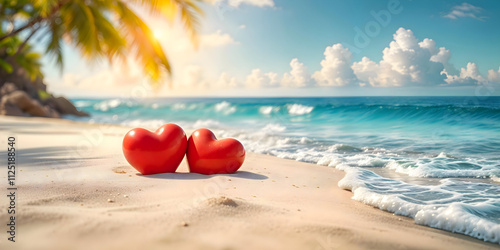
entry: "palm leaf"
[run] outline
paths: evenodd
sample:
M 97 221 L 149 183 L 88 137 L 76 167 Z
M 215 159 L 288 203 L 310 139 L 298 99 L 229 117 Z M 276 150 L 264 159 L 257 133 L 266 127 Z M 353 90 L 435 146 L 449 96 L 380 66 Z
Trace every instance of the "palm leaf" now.
M 136 57 L 143 65 L 145 73 L 153 80 L 154 86 L 158 87 L 158 82 L 166 73 L 171 74 L 171 68 L 166 56 L 160 44 L 154 37 L 152 32 L 144 22 L 122 1 L 117 1 L 115 7 L 116 12 L 119 16 L 123 35 L 129 40 L 129 44 L 132 50 L 136 53 Z
M 5 20 L 31 20 L 18 28 L 16 33 L 11 32 L 8 38 L 3 37 L 0 41 L 0 53 L 11 55 L 16 52 L 16 44 L 9 38 L 20 32 L 24 32 L 34 25 L 41 25 L 49 38 L 46 44 L 46 53 L 54 58 L 62 73 L 63 65 L 63 57 L 62 44 L 65 40 L 78 49 L 84 58 L 90 61 L 105 58 L 111 62 L 117 59 L 125 62 L 127 54 L 132 53 L 141 64 L 146 75 L 149 76 L 155 87 L 159 86 L 160 80 L 167 76 L 171 75 L 171 67 L 166 55 L 159 41 L 155 39 L 150 29 L 136 13 L 134 8 L 130 9 L 129 4 L 135 4 L 146 8 L 153 14 L 165 17 L 172 23 L 179 18 L 191 38 L 192 42 L 197 46 L 198 38 L 199 18 L 202 14 L 202 10 L 197 6 L 202 0 L 60 0 L 25 0 L 9 1 L 0 1 L 0 17 Z M 22 49 L 21 54 L 27 58 L 21 58 L 20 62 L 32 76 L 39 74 L 39 59 L 34 55 L 28 55 L 31 49 Z M 24 5 L 31 5 L 32 9 L 25 9 Z M 14 10 L 16 15 L 7 12 Z M 110 20 L 116 16 L 119 20 Z M 0 64 L 2 68 L 8 67 Z M 4 10 L 9 7 L 9 11 Z
M 62 1 L 58 0 L 32 0 L 33 8 L 36 9 L 40 16 L 45 17 L 49 17 L 49 16 L 54 8 Z
M 78 48 L 83 56 L 88 59 L 93 59 L 97 57 L 101 54 L 101 49 L 98 42 L 94 16 L 91 10 L 91 7 L 80 0 L 75 0 L 63 5 L 60 9 L 60 15 L 65 26 L 65 31 L 74 46 Z
M 8 62 L 1 58 L 0 59 L 0 69 L 2 69 L 8 73 L 9 74 L 13 72 L 13 68 L 12 67 Z
M 191 38 L 192 42 L 196 45 L 198 44 L 198 31 L 200 22 L 199 19 L 202 14 L 203 16 L 203 11 L 198 7 L 197 3 L 202 2 L 201 0 L 167 0 L 163 1 L 155 0 L 133 0 L 132 2 L 137 3 L 150 10 L 150 12 L 156 14 L 160 14 L 168 18 L 169 21 L 173 22 L 178 16 L 180 13 L 180 18 L 183 24 Z
M 55 58 L 56 62 L 56 64 L 59 68 L 62 73 L 63 67 L 62 42 L 62 38 L 64 34 L 64 27 L 62 24 L 58 24 L 58 19 L 60 23 L 61 21 L 57 18 L 56 18 L 50 22 L 48 29 L 49 29 L 50 39 L 47 45 L 46 52 L 46 53 Z
M 102 50 L 103 54 L 107 57 L 110 62 L 116 58 L 121 59 L 123 62 L 125 59 L 125 54 L 127 43 L 125 39 L 120 33 L 101 11 L 96 8 L 91 8 L 92 15 L 94 16 L 94 22 L 95 28 L 97 35 L 97 39 L 99 46 Z

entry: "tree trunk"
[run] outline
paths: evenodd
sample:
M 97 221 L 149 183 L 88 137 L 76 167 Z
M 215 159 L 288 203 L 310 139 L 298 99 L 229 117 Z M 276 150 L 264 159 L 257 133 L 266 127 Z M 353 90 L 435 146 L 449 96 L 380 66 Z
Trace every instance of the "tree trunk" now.
M 33 19 L 29 22 L 23 26 L 15 30 L 11 31 L 11 32 L 0 37 L 0 41 L 1 41 L 9 37 L 14 36 L 26 29 L 31 27 L 37 23 L 43 20 L 43 18 L 39 16 Z

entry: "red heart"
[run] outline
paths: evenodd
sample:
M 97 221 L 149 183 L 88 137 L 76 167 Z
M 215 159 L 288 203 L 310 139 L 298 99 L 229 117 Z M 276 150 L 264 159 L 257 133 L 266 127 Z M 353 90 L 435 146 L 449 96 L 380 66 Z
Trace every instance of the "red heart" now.
M 217 140 L 214 134 L 208 129 L 203 128 L 197 130 L 189 137 L 187 151 L 186 155 L 190 172 L 209 175 L 210 174 L 230 174 L 235 172 L 240 168 L 244 161 L 245 157 L 245 150 L 242 144 L 238 140 L 230 138 L 227 139 Z
M 180 126 L 168 123 L 157 129 L 154 133 L 142 128 L 134 128 L 126 134 L 123 140 L 123 152 L 125 157 L 130 164 L 143 175 L 147 175 L 161 173 L 171 173 L 175 172 L 182 160 L 186 151 L 187 145 L 186 135 Z

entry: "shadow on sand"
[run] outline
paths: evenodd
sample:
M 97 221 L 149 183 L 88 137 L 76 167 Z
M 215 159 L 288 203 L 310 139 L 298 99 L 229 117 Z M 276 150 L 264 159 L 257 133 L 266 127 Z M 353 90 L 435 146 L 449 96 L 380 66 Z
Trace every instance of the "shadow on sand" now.
M 135 175 L 142 176 L 148 178 L 162 179 L 185 180 L 192 180 L 209 179 L 213 177 L 220 176 L 235 178 L 249 179 L 256 180 L 264 180 L 269 178 L 264 175 L 254 173 L 246 171 L 238 171 L 233 174 L 223 174 L 205 175 L 194 173 L 166 173 L 150 175 L 143 175 L 138 173 Z
M 30 148 L 26 149 L 20 148 L 16 151 L 16 157 L 19 166 L 25 167 L 42 166 L 49 166 L 61 168 L 62 167 L 67 168 L 76 167 L 80 166 L 82 161 L 92 159 L 98 159 L 101 157 L 74 157 L 75 153 L 77 155 L 72 147 L 38 147 L 36 148 Z

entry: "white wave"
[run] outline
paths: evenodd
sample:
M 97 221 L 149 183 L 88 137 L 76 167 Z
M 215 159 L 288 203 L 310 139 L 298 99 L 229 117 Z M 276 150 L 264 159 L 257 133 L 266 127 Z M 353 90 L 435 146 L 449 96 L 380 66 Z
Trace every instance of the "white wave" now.
M 195 129 L 202 128 L 207 128 L 209 129 L 218 128 L 220 127 L 220 123 L 219 122 L 214 120 L 209 119 L 207 120 L 198 120 L 193 124 L 193 128 Z
M 307 144 L 311 142 L 312 142 L 312 140 L 306 137 L 301 137 L 299 143 L 300 144 Z
M 342 163 L 342 159 L 337 156 L 338 155 L 326 154 L 328 155 L 323 155 L 317 162 L 318 165 L 328 166 L 331 167 L 335 167 L 340 164 Z
M 173 110 L 182 110 L 186 109 L 186 104 L 182 103 L 176 103 L 170 108 Z
M 448 158 L 445 152 L 442 152 L 438 154 L 439 155 L 435 157 L 437 158 Z
M 315 107 L 301 105 L 299 104 L 293 104 L 287 106 L 288 110 L 288 113 L 292 115 L 302 115 L 310 113 L 314 108 Z
M 110 99 L 112 100 L 108 100 L 100 102 L 94 105 L 94 109 L 102 111 L 104 111 L 104 112 L 117 107 L 121 104 L 122 104 L 121 100 L 117 99 Z
M 494 175 L 490 177 L 492 181 L 493 180 L 495 182 L 496 182 L 500 183 L 500 177 L 498 176 L 494 176 Z
M 360 152 L 363 150 L 356 147 L 345 144 L 336 144 L 329 146 L 326 151 L 329 152 Z
M 74 102 L 75 107 L 80 108 L 87 107 L 92 105 L 92 102 L 90 101 L 78 101 Z
M 318 162 L 318 161 L 321 156 L 321 154 L 317 152 L 313 149 L 302 149 L 294 152 L 281 151 L 274 154 L 278 157 L 286 159 L 292 159 L 298 161 L 311 163 L 315 163 Z
M 391 154 L 391 155 L 394 153 L 388 152 L 390 151 L 384 148 L 380 148 L 366 147 L 362 147 L 361 150 L 366 153 L 380 153 Z
M 268 124 L 263 128 L 260 130 L 267 133 L 279 132 L 282 132 L 286 130 L 286 127 L 279 124 L 271 123 L 269 124 Z
M 231 107 L 231 103 L 224 101 L 220 103 L 218 103 L 215 105 L 215 109 L 216 111 L 224 114 L 227 115 L 234 113 L 236 111 L 236 107 L 232 106 Z
M 386 166 L 387 168 L 395 170 L 395 172 L 405 174 L 409 176 L 416 177 L 443 178 L 458 178 L 463 177 L 486 178 L 500 173 L 499 169 L 495 167 L 495 163 L 489 164 L 485 162 L 481 164 L 476 164 L 473 160 L 461 161 L 451 158 L 435 158 L 431 160 L 427 158 L 422 158 L 409 161 L 408 159 L 400 162 L 392 160 Z M 465 165 L 475 166 L 476 169 L 462 167 Z M 448 165 L 456 165 L 456 168 L 447 168 Z
M 161 126 L 167 123 L 167 121 L 160 119 L 146 120 L 137 119 L 133 120 L 127 120 L 120 123 L 121 125 L 133 127 L 140 127 L 147 128 L 153 130 L 155 130 Z
M 273 107 L 271 106 L 263 106 L 259 108 L 259 112 L 262 114 L 267 115 L 271 114 L 272 110 L 273 112 Z
M 458 203 L 453 203 L 447 206 L 434 209 L 427 206 L 416 213 L 415 218 L 415 223 L 445 230 L 457 233 L 468 235 L 476 238 L 495 243 L 500 243 L 500 224 L 494 223 L 486 220 L 469 212 L 472 210 L 500 212 L 499 208 L 488 203 L 490 202 L 480 202 L 480 203 L 473 205 Z
M 152 109 L 158 109 L 159 108 L 159 104 L 155 103 L 154 102 L 151 106 Z
M 199 105 L 195 104 L 192 104 L 188 106 L 187 109 L 189 110 L 193 110 L 197 108 L 198 108 Z M 203 106 L 202 104 L 201 106 Z
M 472 198 L 468 198 L 467 193 L 459 188 L 455 190 L 451 188 L 461 187 L 466 190 L 471 184 L 462 183 L 457 181 L 444 180 L 441 185 L 430 187 L 414 185 L 394 180 L 383 178 L 367 170 L 356 168 L 345 168 L 346 176 L 338 182 L 338 187 L 353 191 L 353 199 L 399 215 L 407 216 L 415 219 L 415 223 L 471 236 L 476 238 L 495 243 L 500 243 L 500 224 L 487 219 L 489 216 L 500 213 L 497 196 L 483 194 L 481 201 L 476 201 Z M 431 195 L 438 197 L 433 200 L 424 196 Z M 417 192 L 423 198 L 413 198 Z M 486 184 L 476 184 L 477 189 L 481 189 L 480 185 Z M 479 214 L 487 218 L 482 218 Z

